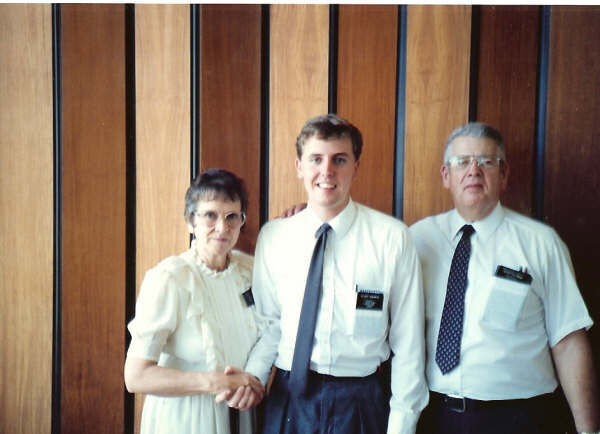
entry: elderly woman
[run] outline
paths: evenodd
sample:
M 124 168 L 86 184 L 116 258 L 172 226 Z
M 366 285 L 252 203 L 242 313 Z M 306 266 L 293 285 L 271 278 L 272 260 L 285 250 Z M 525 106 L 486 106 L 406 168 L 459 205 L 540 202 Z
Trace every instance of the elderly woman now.
M 190 249 L 180 255 L 167 258 L 146 273 L 137 302 L 135 317 L 128 326 L 132 338 L 125 364 L 125 383 L 130 392 L 147 394 L 142 414 L 141 433 L 230 434 L 229 409 L 225 403 L 216 402 L 215 396 L 223 392 L 236 390 L 241 386 L 250 387 L 261 398 L 265 391 L 259 380 L 240 369 L 245 365 L 248 354 L 259 334 L 259 322 L 256 316 L 250 289 L 252 273 L 252 257 L 233 249 L 245 220 L 247 196 L 242 180 L 226 170 L 209 169 L 193 181 L 186 194 L 185 202 L 185 218 L 194 239 Z M 239 420 L 239 433 L 252 433 L 251 419 L 249 411 L 242 411 Z

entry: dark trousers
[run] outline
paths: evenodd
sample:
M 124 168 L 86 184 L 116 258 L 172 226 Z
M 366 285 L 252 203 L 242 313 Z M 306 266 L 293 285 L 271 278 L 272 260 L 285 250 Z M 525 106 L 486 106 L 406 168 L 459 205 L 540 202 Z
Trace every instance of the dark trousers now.
M 467 400 L 465 405 L 457 400 L 446 400 L 443 395 L 430 391 L 430 402 L 421 415 L 417 430 L 418 434 L 552 434 L 565 433 L 565 425 L 553 410 L 557 408 L 557 396 L 553 394 L 542 395 L 534 398 L 499 401 L 483 401 Z
M 386 398 L 378 373 L 363 378 L 349 377 L 334 377 L 311 372 L 306 393 L 301 398 L 291 393 L 288 387 L 289 372 L 277 369 L 271 390 L 264 404 L 264 423 L 263 434 L 386 434 L 389 411 L 389 402 Z

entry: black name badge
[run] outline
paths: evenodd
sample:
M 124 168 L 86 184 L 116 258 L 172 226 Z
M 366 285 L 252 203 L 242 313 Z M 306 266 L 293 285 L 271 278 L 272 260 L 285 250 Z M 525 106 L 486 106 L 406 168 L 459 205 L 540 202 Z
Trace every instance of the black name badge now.
M 250 307 L 254 305 L 255 303 L 252 292 L 251 287 L 243 293 L 242 294 L 243 297 L 247 307 Z
M 526 271 L 520 270 L 514 270 L 505 266 L 499 265 L 496 270 L 495 275 L 497 277 L 506 279 L 521 283 L 527 284 L 531 284 L 532 280 L 532 276 Z
M 357 298 L 356 309 L 373 310 L 382 310 L 383 306 L 383 302 L 384 294 L 380 292 L 359 290 L 357 294 Z

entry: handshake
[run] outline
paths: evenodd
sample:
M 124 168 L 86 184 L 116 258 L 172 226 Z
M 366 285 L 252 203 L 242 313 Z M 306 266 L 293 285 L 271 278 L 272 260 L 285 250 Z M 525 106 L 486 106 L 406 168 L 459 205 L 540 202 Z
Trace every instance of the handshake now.
M 265 388 L 257 377 L 236 367 L 227 366 L 223 373 L 214 372 L 214 379 L 215 383 L 213 388 L 216 392 L 215 401 L 220 402 L 227 401 L 228 406 L 240 410 L 246 410 L 256 406 L 261 402 L 266 393 Z

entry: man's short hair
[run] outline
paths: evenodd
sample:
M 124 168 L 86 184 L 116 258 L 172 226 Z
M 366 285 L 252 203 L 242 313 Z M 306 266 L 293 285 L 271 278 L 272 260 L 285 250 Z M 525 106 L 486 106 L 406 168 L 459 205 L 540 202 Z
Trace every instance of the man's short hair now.
M 350 139 L 352 146 L 352 150 L 356 161 L 358 161 L 362 151 L 363 142 L 361 133 L 359 129 L 348 121 L 334 114 L 328 114 L 315 117 L 310 119 L 305 123 L 297 137 L 296 143 L 297 157 L 301 159 L 304 146 L 307 140 L 314 136 L 323 140 L 328 140 L 331 138 L 340 138 L 344 137 Z
M 444 164 L 446 164 L 451 156 L 451 149 L 450 151 L 451 144 L 454 140 L 461 137 L 487 138 L 492 140 L 497 144 L 499 157 L 505 160 L 506 157 L 505 146 L 500 132 L 490 125 L 480 122 L 470 122 L 455 129 L 449 136 L 446 142 L 443 160 Z

